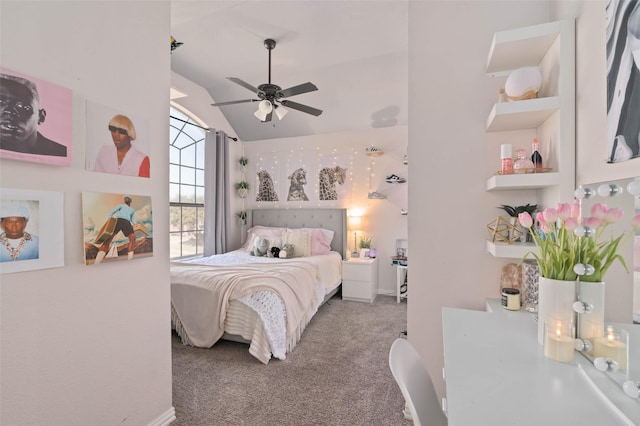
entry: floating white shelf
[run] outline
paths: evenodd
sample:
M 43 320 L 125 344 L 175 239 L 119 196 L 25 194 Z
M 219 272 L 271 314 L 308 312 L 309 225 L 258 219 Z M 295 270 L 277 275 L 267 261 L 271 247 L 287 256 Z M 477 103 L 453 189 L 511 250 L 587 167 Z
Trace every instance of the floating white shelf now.
M 511 71 L 524 66 L 537 66 L 560 34 L 562 24 L 558 21 L 500 32 L 494 34 L 489 53 L 486 70 L 488 77 L 497 77 L 508 75 Z
M 540 125 L 560 109 L 560 97 L 550 97 L 510 102 L 503 102 L 495 104 L 491 111 L 487 120 L 487 131 L 499 131 L 529 129 L 537 128 Z
M 512 244 L 492 242 L 493 241 L 486 240 L 486 250 L 491 254 L 496 257 L 505 258 L 515 258 L 520 259 L 524 257 L 527 253 L 531 251 L 535 251 L 536 247 L 534 243 L 512 243 Z
M 486 183 L 486 191 L 505 190 L 538 189 L 558 185 L 560 182 L 560 173 L 554 172 L 549 172 L 547 173 L 533 173 L 521 174 L 499 175 L 495 175 L 488 179 Z

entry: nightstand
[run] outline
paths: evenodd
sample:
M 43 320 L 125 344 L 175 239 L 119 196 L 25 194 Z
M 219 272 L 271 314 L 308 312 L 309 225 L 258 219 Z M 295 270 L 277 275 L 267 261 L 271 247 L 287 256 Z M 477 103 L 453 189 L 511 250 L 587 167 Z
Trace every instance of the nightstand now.
M 342 299 L 345 300 L 368 302 L 372 303 L 375 299 L 378 291 L 378 264 L 377 259 L 351 259 L 342 262 Z

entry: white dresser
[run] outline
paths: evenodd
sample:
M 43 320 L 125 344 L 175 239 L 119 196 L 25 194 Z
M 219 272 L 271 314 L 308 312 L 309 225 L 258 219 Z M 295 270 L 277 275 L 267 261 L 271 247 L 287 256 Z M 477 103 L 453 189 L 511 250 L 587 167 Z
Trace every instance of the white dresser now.
M 446 394 L 448 424 L 452 426 L 517 424 L 522 425 L 640 425 L 640 402 L 632 399 L 625 394 L 622 389 L 578 353 L 573 362 L 563 363 L 545 358 L 542 346 L 537 343 L 537 324 L 532 314 L 521 311 L 508 311 L 498 308 L 497 301 L 486 307 L 494 312 L 486 312 L 449 308 L 442 308 Z
M 378 264 L 377 259 L 365 259 L 353 258 L 342 263 L 342 299 L 345 300 L 368 302 L 372 303 L 375 299 L 378 291 Z

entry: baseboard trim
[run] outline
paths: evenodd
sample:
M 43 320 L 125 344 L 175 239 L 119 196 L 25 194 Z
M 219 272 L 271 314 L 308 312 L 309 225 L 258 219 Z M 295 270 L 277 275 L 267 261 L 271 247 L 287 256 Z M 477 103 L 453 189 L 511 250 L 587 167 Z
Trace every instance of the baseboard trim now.
M 386 290 L 382 289 L 381 291 L 380 288 L 377 294 L 381 295 L 390 296 L 396 296 L 396 292 L 393 290 Z
M 148 424 L 148 426 L 166 426 L 176 420 L 175 409 L 176 408 L 172 407 L 171 408 L 157 418 L 155 420 Z

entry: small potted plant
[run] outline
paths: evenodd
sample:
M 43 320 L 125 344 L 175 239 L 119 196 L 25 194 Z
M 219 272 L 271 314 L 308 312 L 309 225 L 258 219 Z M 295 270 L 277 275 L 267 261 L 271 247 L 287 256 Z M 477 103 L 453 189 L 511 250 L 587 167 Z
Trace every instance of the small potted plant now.
M 247 215 L 247 214 L 246 210 L 242 210 L 236 214 L 240 221 L 241 225 L 246 225 Z
M 241 198 L 246 198 L 248 194 L 249 187 L 249 183 L 247 181 L 243 180 L 239 182 L 235 184 L 235 186 L 238 191 L 238 193 Z
M 513 206 L 506 205 L 502 205 L 497 208 L 504 210 L 510 217 L 509 222 L 514 228 L 513 234 L 509 237 L 511 241 L 518 240 L 518 239 L 522 242 L 526 242 L 528 238 L 528 232 L 522 227 L 518 221 L 518 217 L 520 213 L 527 213 L 532 216 L 537 209 L 537 204 L 534 205 L 526 204 L 527 205 Z
M 360 258 L 364 258 L 368 257 L 368 252 L 371 247 L 372 240 L 372 236 L 361 236 L 359 243 L 360 253 Z
M 248 163 L 248 158 L 243 156 L 238 160 L 238 161 L 240 165 L 243 171 Z

